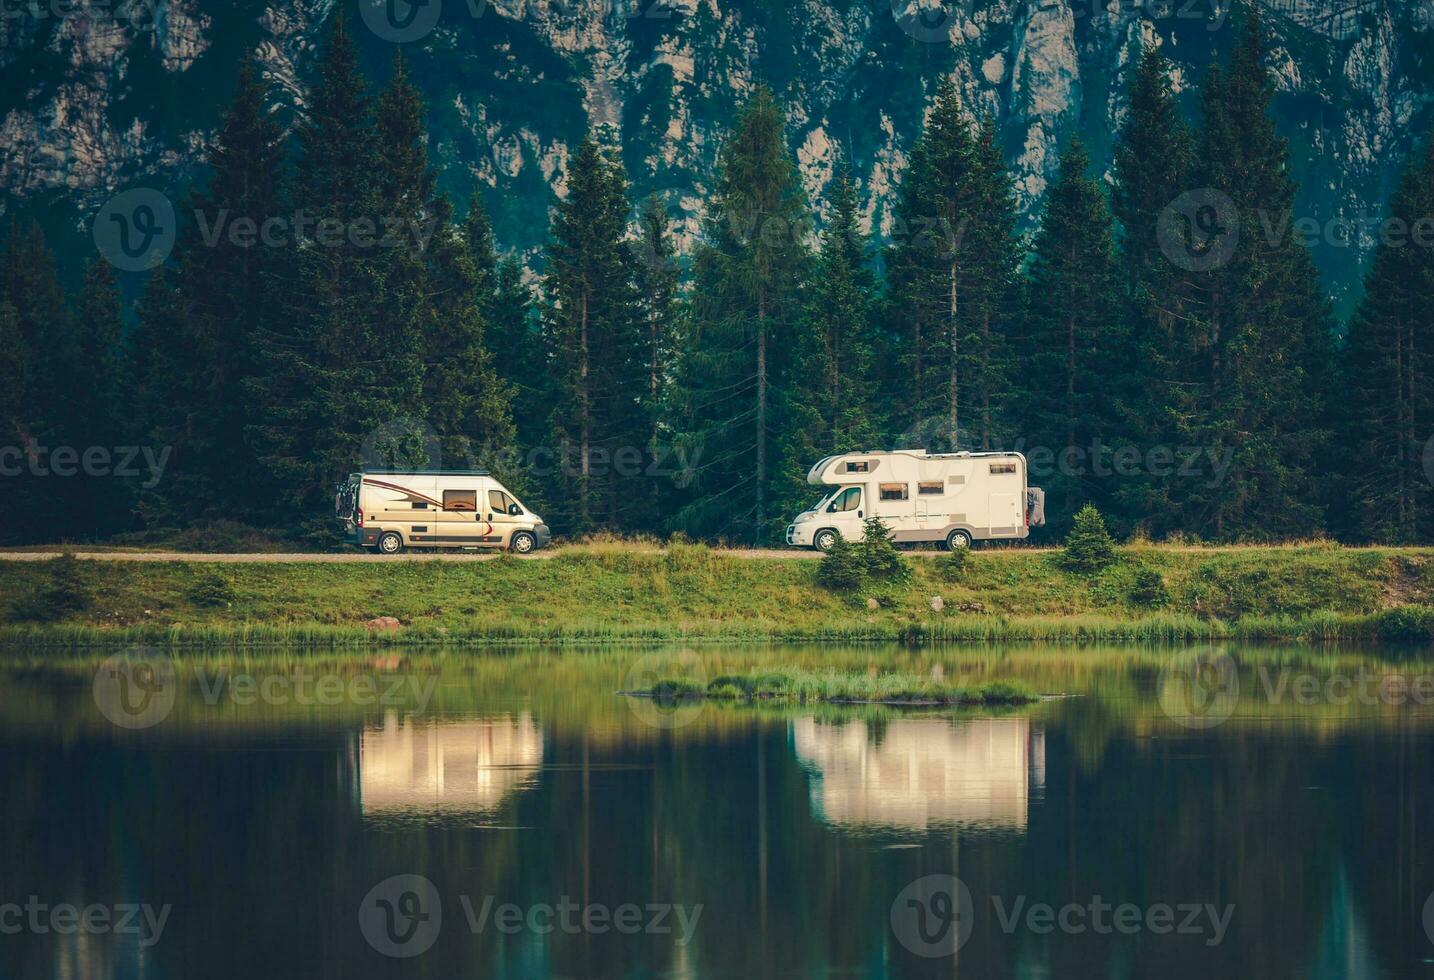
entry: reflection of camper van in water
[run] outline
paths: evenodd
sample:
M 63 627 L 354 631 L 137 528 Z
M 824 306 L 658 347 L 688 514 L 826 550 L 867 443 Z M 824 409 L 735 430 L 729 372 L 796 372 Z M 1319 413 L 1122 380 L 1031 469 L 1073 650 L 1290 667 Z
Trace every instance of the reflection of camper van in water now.
M 484 471 L 368 471 L 353 474 L 336 489 L 335 517 L 343 523 L 349 542 L 386 554 L 396 554 L 406 547 L 449 548 L 506 548 L 523 555 L 549 544 L 550 532 L 539 516 L 530 512 L 502 483 Z
M 1027 485 L 1027 463 L 1022 453 L 1010 452 L 932 454 L 920 449 L 839 454 L 822 459 L 810 469 L 806 482 L 831 488 L 812 508 L 799 515 L 787 529 L 786 544 L 828 550 L 838 539 L 855 540 L 862 538 L 866 518 L 878 517 L 892 529 L 892 540 L 898 544 L 935 543 L 949 548 L 968 547 L 975 541 L 1027 538 L 1030 528 L 1044 525 L 1044 490 Z
M 793 746 L 797 759 L 811 773 L 810 800 L 815 817 L 835 825 L 925 830 L 939 825 L 994 831 L 1025 831 L 1030 803 L 1043 797 L 1046 777 L 1044 733 L 1025 717 L 978 719 L 956 724 L 944 719 L 896 718 L 877 726 L 855 719 L 843 724 L 828 724 L 809 717 L 792 721 Z

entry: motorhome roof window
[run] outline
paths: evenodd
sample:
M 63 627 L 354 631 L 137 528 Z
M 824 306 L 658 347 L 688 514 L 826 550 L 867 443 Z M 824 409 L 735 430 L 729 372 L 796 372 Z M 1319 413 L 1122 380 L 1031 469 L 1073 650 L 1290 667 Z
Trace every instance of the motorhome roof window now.
M 443 510 L 450 511 L 473 512 L 477 511 L 477 490 L 444 490 L 443 495 Z
M 944 491 L 944 485 L 941 481 L 919 482 L 919 495 L 941 495 Z
M 994 463 L 990 464 L 990 473 L 995 474 L 1013 474 L 1017 472 L 1017 465 L 1013 462 L 1008 463 Z
M 908 484 L 900 483 L 885 483 L 880 485 L 880 500 L 904 500 L 909 498 L 909 488 Z
M 855 461 L 847 461 L 845 465 L 845 471 L 849 473 L 856 472 L 860 472 L 864 473 L 870 471 L 870 461 L 866 460 L 857 460 Z

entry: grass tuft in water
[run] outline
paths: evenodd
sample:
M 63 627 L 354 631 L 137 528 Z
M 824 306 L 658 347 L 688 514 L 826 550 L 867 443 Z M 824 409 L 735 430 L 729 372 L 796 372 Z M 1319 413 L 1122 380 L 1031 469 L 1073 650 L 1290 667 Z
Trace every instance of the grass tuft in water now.
M 700 699 L 758 702 L 911 704 L 916 705 L 1018 705 L 1039 701 L 1038 695 L 1023 683 L 1016 681 L 995 681 L 973 686 L 952 686 L 931 679 L 893 673 L 877 674 L 857 672 L 819 672 L 794 669 L 786 671 L 720 676 L 703 685 L 688 679 L 664 679 L 646 691 L 630 692 L 663 700 Z

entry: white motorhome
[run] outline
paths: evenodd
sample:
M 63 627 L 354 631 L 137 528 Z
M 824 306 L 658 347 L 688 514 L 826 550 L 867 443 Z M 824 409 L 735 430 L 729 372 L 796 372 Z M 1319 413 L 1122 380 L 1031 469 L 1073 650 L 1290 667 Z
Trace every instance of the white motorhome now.
M 1031 527 L 1044 525 L 1044 491 L 1027 484 L 1027 460 L 1018 452 L 997 452 L 932 454 L 922 449 L 837 454 L 821 460 L 810 469 L 806 482 L 830 489 L 813 507 L 799 515 L 787 529 L 786 544 L 828 550 L 839 539 L 860 540 L 867 517 L 878 517 L 892 528 L 892 540 L 899 544 L 935 543 L 948 548 L 969 547 L 974 541 L 1024 539 Z
M 484 470 L 431 471 L 367 471 L 352 474 L 337 489 L 335 508 L 337 519 L 343 523 L 348 542 L 385 554 L 397 554 L 406 547 L 427 548 L 506 548 L 523 555 L 549 544 L 550 531 L 539 516 L 530 512 L 503 484 Z

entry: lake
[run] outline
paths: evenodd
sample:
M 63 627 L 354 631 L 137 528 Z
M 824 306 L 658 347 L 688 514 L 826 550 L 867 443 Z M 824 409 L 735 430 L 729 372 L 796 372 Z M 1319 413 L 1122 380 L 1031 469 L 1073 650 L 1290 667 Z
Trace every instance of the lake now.
M 970 650 L 829 647 L 467 651 L 335 656 L 288 653 L 173 660 L 158 652 L 76 660 L 11 650 L 0 677 L 0 978 L 629 977 L 1434 977 L 1434 853 L 1422 837 L 1434 823 L 1434 654 L 1228 646 L 1154 650 L 1024 646 Z M 783 665 L 904 671 L 956 683 L 1016 678 L 1054 697 L 1023 708 L 947 710 L 674 702 L 620 696 L 664 678 L 708 679 Z

